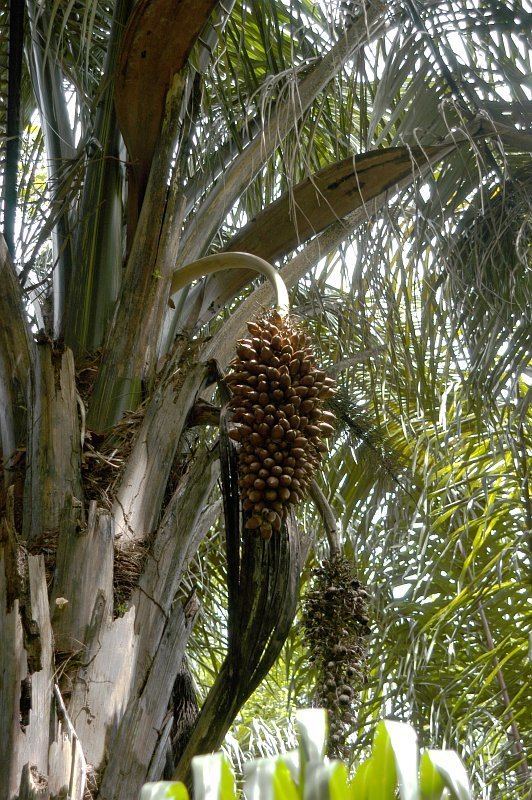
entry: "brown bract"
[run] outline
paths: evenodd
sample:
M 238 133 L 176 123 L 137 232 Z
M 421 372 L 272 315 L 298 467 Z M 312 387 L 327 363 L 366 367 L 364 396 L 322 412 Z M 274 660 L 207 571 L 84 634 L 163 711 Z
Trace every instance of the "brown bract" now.
M 334 414 L 324 409 L 324 402 L 335 393 L 334 380 L 316 367 L 308 335 L 300 330 L 296 322 L 273 311 L 254 322 L 247 323 L 250 337 L 237 342 L 237 356 L 232 362 L 233 371 L 227 379 L 232 392 L 231 405 L 235 425 L 229 435 L 239 443 L 239 484 L 246 529 L 255 530 L 266 539 L 279 530 L 290 506 L 299 503 L 306 493 L 310 482 L 327 448 L 323 440 L 333 433 Z
M 184 65 L 197 38 L 216 4 L 216 0 L 140 0 L 131 15 L 123 39 L 115 85 L 115 103 L 119 125 L 140 185 L 144 187 L 163 119 L 166 95 L 173 77 Z

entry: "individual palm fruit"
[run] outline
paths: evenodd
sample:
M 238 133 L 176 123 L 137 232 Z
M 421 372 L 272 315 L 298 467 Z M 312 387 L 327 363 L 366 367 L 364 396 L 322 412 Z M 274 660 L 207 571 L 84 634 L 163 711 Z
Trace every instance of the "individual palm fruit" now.
M 246 529 L 257 531 L 265 540 L 279 530 L 290 507 L 302 500 L 327 448 L 324 440 L 333 434 L 334 415 L 324 408 L 325 403 L 335 392 L 335 381 L 315 366 L 309 336 L 300 329 L 294 320 L 275 311 L 266 313 L 256 321 L 248 323 L 249 337 L 237 342 L 236 357 L 231 363 L 232 371 L 226 379 L 232 393 L 230 404 L 235 425 L 229 435 L 239 443 L 239 484 Z
M 347 741 L 356 724 L 356 694 L 366 681 L 367 636 L 370 632 L 367 610 L 368 593 L 355 576 L 351 562 L 346 557 L 339 555 L 324 561 L 314 572 L 312 583 L 304 598 L 302 618 L 308 650 L 308 658 L 317 675 L 315 698 L 316 704 L 327 709 L 331 732 L 328 755 L 333 758 L 347 759 L 351 748 Z

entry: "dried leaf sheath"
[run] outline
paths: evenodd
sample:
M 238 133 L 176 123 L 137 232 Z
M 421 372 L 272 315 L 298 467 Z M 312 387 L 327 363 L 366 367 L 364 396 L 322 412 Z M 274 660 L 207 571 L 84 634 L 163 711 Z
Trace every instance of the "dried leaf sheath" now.
M 236 631 L 236 620 L 239 594 L 240 576 L 240 508 L 238 488 L 238 463 L 234 445 L 228 435 L 227 405 L 222 411 L 220 417 L 220 468 L 225 524 L 227 567 L 228 605 L 228 623 L 230 641 L 234 638 Z

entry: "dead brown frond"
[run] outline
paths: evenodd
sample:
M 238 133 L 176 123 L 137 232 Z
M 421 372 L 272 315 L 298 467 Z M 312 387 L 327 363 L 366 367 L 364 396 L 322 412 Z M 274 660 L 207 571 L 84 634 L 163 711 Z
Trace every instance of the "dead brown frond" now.
M 87 405 L 92 393 L 95 381 L 97 377 L 102 355 L 102 350 L 101 348 L 93 352 L 77 358 L 76 363 L 76 388 L 85 406 Z
M 115 617 L 121 616 L 127 609 L 127 605 L 133 590 L 137 585 L 150 550 L 151 540 L 142 543 L 132 542 L 125 546 L 115 547 L 113 585 L 114 591 L 114 613 Z
M 141 404 L 135 411 L 127 412 L 108 434 L 103 436 L 89 431 L 86 435 L 82 457 L 82 473 L 86 501 L 96 500 L 99 506 L 110 509 L 114 498 L 115 490 L 133 446 L 134 441 L 144 417 L 145 409 L 145 404 Z
M 42 555 L 44 559 L 45 573 L 47 586 L 50 591 L 53 582 L 55 570 L 58 536 L 59 532 L 58 529 L 46 531 L 38 538 L 27 543 L 27 551 L 29 555 Z

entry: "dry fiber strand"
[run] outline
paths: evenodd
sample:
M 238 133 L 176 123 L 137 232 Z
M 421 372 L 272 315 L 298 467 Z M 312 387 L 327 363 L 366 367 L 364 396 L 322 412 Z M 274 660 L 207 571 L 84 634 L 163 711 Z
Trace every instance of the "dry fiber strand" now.
M 257 531 L 265 540 L 279 530 L 290 506 L 302 500 L 327 448 L 324 439 L 333 433 L 334 414 L 324 408 L 325 401 L 335 393 L 335 381 L 315 366 L 309 336 L 301 330 L 293 319 L 274 311 L 266 313 L 256 321 L 247 323 L 250 337 L 237 341 L 237 356 L 231 363 L 233 370 L 227 380 L 232 392 L 230 404 L 236 425 L 229 434 L 239 445 L 239 484 L 246 529 Z

